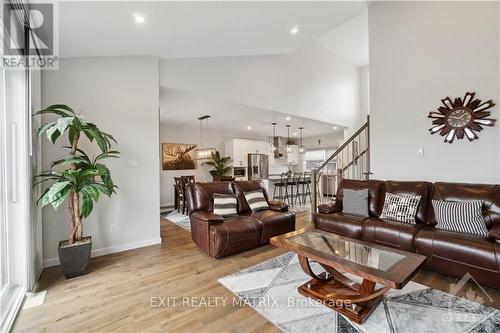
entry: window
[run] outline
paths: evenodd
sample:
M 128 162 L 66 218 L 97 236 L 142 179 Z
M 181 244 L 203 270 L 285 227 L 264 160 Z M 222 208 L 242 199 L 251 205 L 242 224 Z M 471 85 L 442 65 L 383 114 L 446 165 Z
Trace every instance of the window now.
M 7 231 L 6 224 L 6 198 L 5 191 L 6 187 L 5 178 L 5 164 L 7 160 L 5 155 L 4 142 L 4 136 L 0 134 L 0 300 L 3 300 L 6 293 L 8 282 L 8 260 L 6 236 Z M 6 133 L 4 113 L 4 89 L 0 89 L 0 133 Z M 0 67 L 0 87 L 5 87 L 4 70 Z M 4 305 L 2 301 L 0 305 Z

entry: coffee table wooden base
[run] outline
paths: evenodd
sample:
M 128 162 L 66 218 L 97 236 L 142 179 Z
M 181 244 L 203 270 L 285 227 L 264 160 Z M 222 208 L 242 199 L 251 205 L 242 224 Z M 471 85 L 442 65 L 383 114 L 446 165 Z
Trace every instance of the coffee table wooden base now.
M 312 279 L 298 288 L 299 293 L 306 297 L 310 297 L 316 300 L 347 317 L 360 325 L 370 314 L 381 300 L 384 293 L 391 288 L 385 287 L 375 290 L 375 282 L 364 279 L 361 284 L 351 280 L 335 269 L 320 263 L 326 272 L 316 275 L 310 267 L 308 258 L 299 255 L 299 261 L 302 268 Z

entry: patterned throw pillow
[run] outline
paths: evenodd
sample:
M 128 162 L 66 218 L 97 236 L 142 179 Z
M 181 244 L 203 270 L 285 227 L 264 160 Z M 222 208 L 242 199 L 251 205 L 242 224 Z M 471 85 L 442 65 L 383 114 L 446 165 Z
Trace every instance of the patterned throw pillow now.
M 387 219 L 412 224 L 416 224 L 415 218 L 420 202 L 421 196 L 417 195 L 399 195 L 391 193 L 386 193 L 382 213 L 380 216 L 381 219 Z
M 213 211 L 214 214 L 220 215 L 223 217 L 231 217 L 237 215 L 237 200 L 234 195 L 226 194 L 222 194 L 214 193 L 213 196 L 214 200 Z
M 368 189 L 357 190 L 349 189 L 344 189 L 343 192 L 342 206 L 343 206 L 342 212 L 346 214 L 356 215 L 362 217 L 369 217 L 368 208 L 368 195 L 369 197 Z
M 247 202 L 252 212 L 255 212 L 269 209 L 269 207 L 261 189 L 252 191 L 246 192 L 244 192 L 244 195 Z
M 460 202 L 446 201 L 432 200 L 433 207 L 437 223 L 436 228 L 438 229 L 486 237 L 488 236 L 488 232 L 482 213 L 482 200 Z

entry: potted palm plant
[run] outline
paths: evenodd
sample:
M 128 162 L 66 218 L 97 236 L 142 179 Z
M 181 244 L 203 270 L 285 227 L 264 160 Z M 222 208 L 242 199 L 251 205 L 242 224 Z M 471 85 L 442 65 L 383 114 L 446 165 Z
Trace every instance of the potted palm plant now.
M 221 157 L 219 151 L 216 151 L 211 157 L 211 161 L 203 162 L 202 165 L 203 166 L 205 165 L 213 167 L 213 170 L 210 170 L 210 174 L 212 175 L 214 181 L 216 181 L 221 178 L 225 176 L 232 168 L 231 166 L 226 166 L 226 164 L 232 159 L 229 157 Z
M 50 205 L 56 210 L 65 200 L 68 206 L 69 236 L 67 240 L 60 241 L 58 251 L 60 261 L 65 277 L 70 278 L 84 274 L 90 257 L 92 241 L 90 236 L 83 237 L 83 229 L 82 220 L 88 217 L 91 213 L 95 202 L 99 200 L 101 193 L 109 197 L 115 192 L 116 187 L 113 183 L 109 169 L 102 161 L 109 158 L 118 158 L 119 152 L 115 150 L 111 150 L 112 142 L 117 142 L 111 135 L 101 131 L 95 124 L 86 121 L 82 116 L 78 115 L 69 107 L 65 105 L 52 105 L 34 114 L 37 115 L 48 114 L 57 116 L 57 119 L 44 123 L 38 130 L 39 135 L 45 134 L 53 144 L 66 133 L 70 144 L 64 147 L 68 154 L 63 158 L 52 162 L 49 170 L 43 172 L 35 177 L 34 185 L 38 185 L 46 182 L 50 183 L 37 202 L 43 207 Z M 98 155 L 91 157 L 83 150 L 78 147 L 82 134 L 92 142 L 97 144 L 100 151 Z

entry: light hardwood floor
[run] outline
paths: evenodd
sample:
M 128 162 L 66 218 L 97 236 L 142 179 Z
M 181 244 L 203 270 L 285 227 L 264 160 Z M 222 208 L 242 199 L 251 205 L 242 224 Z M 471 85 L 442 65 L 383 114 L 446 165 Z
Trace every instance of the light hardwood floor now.
M 277 328 L 249 307 L 228 305 L 213 307 L 191 307 L 179 305 L 168 307 L 151 307 L 151 297 L 185 297 L 195 296 L 232 298 L 233 294 L 217 282 L 219 278 L 274 257 L 284 252 L 270 245 L 218 260 L 210 258 L 198 250 L 190 238 L 189 232 L 161 218 L 161 228 L 162 244 L 91 259 L 88 275 L 69 280 L 65 280 L 59 267 L 45 269 L 35 289 L 48 291 L 43 305 L 21 311 L 14 326 L 14 332 L 135 332 L 139 331 L 162 332 L 280 332 Z M 423 270 L 412 280 L 448 292 L 450 283 L 456 283 L 457 279 Z M 299 212 L 297 216 L 297 229 L 311 224 L 309 212 Z M 500 290 L 485 288 L 494 302 L 485 302 L 500 309 Z M 471 287 L 480 294 L 479 288 Z

